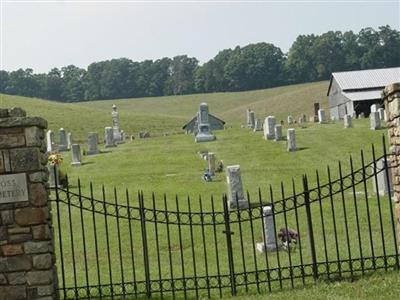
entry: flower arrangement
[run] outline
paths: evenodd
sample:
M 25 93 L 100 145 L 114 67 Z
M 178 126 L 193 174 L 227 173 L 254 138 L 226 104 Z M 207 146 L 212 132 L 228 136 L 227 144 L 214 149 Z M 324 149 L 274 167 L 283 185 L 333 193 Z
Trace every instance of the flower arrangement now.
M 54 166 L 58 166 L 62 163 L 63 159 L 62 155 L 59 153 L 53 153 L 49 155 L 48 160 L 49 163 Z
M 299 237 L 299 234 L 295 230 L 287 228 L 281 228 L 278 234 L 278 238 L 281 240 L 282 246 L 283 249 L 287 250 L 290 248 L 291 250 L 295 250 L 296 248 Z

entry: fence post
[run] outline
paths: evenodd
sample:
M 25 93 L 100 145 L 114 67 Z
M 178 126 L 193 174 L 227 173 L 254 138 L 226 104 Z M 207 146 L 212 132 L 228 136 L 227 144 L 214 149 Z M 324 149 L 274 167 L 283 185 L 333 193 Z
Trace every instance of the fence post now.
M 397 242 L 396 255 L 400 249 L 400 82 L 386 86 L 382 93 L 382 97 L 384 102 L 387 120 L 389 140 L 390 146 L 392 177 L 394 195 L 393 199 L 395 208 L 395 225 L 397 228 Z
M 143 249 L 144 269 L 145 273 L 146 289 L 146 294 L 149 299 L 151 296 L 151 284 L 149 267 L 148 246 L 147 240 L 146 221 L 143 194 L 142 192 L 139 192 L 139 201 L 140 219 L 141 225 L 142 243 Z
M 58 299 L 58 284 L 55 263 L 53 227 L 51 213 L 51 205 L 48 198 L 47 183 L 48 179 L 46 146 L 44 131 L 47 127 L 47 123 L 44 119 L 36 117 L 27 117 L 25 111 L 19 108 L 5 109 L 0 109 L 0 299 Z
M 314 279 L 318 279 L 318 271 L 316 255 L 315 243 L 313 231 L 312 215 L 310 207 L 309 191 L 308 186 L 308 181 L 306 176 L 303 176 L 303 192 L 305 201 L 305 205 L 307 218 L 308 231 L 310 247 L 312 262 L 313 275 Z
M 225 231 L 222 232 L 225 233 L 227 242 L 228 261 L 229 267 L 230 277 L 231 289 L 231 293 L 233 296 L 236 295 L 236 282 L 235 277 L 234 264 L 232 248 L 232 241 L 231 236 L 233 233 L 230 228 L 230 219 L 229 212 L 226 195 L 223 196 L 224 215 Z

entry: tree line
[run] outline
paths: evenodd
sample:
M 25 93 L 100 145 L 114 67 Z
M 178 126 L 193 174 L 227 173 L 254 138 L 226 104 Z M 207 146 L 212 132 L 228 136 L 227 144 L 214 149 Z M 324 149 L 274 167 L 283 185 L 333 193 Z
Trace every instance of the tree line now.
M 0 69 L 0 93 L 41 98 L 65 102 L 75 102 L 88 100 L 143 97 L 152 96 L 179 95 L 195 93 L 238 91 L 268 88 L 277 86 L 328 79 L 332 72 L 375 68 L 394 67 L 400 66 L 400 31 L 387 26 L 382 26 L 377 30 L 367 27 L 357 33 L 351 32 L 330 31 L 320 35 L 299 35 L 286 54 L 280 48 L 272 44 L 263 42 L 221 51 L 212 59 L 201 65 L 196 58 L 183 55 L 155 60 L 136 62 L 126 58 L 114 59 L 91 63 L 86 70 L 73 65 L 53 69 L 47 73 L 35 74 L 32 69 L 20 69 L 9 72 Z

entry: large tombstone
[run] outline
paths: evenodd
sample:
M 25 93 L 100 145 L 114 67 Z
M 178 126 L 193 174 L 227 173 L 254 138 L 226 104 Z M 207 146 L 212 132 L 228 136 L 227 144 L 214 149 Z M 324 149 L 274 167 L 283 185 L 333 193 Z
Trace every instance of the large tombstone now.
M 43 119 L 38 117 L 27 117 L 25 112 L 17 107 L 12 109 L 0 109 L 0 248 L 0 300 L 22 300 L 59 299 L 57 294 L 58 288 L 57 272 L 55 265 L 54 241 L 51 206 L 48 196 L 47 183 L 48 177 L 46 166 L 47 162 L 45 132 L 48 123 Z
M 276 124 L 276 120 L 274 116 L 269 116 L 265 118 L 264 127 L 264 138 L 267 140 L 272 140 L 276 137 L 275 136 L 274 128 Z
M 326 119 L 325 110 L 323 109 L 319 109 L 318 112 L 318 122 L 321 124 L 326 123 Z
M 72 133 L 68 132 L 70 133 L 67 133 L 67 149 L 70 150 L 73 142 L 72 137 Z
M 372 177 L 372 183 L 374 192 L 382 196 L 387 195 L 389 192 L 391 196 L 393 192 L 393 187 L 391 179 L 392 175 L 391 170 L 391 164 L 389 160 L 386 161 L 387 163 L 387 168 L 385 163 L 385 158 L 383 158 L 377 161 L 376 160 L 375 166 L 373 165 L 371 166 L 372 170 L 372 174 L 377 174 Z M 387 177 L 386 168 L 388 172 L 388 176 Z
M 60 128 L 59 133 L 59 140 L 58 151 L 62 152 L 63 151 L 67 151 L 68 149 L 68 145 L 66 131 L 65 132 L 64 128 Z
M 71 147 L 71 153 L 72 157 L 71 161 L 71 165 L 76 166 L 80 166 L 82 163 L 81 154 L 80 145 L 78 144 L 72 144 Z
M 241 177 L 240 170 L 240 165 L 234 165 L 226 167 L 226 175 L 228 188 L 229 202 L 229 209 L 241 209 L 248 208 L 248 202 L 245 197 L 244 194 Z
M 282 125 L 278 124 L 276 126 L 275 124 L 274 131 L 275 137 L 275 141 L 279 141 L 282 140 Z
M 318 103 L 314 103 L 314 122 L 318 122 L 319 118 L 318 116 L 318 112 L 320 108 L 320 104 Z
M 292 152 L 297 150 L 295 134 L 295 129 L 291 128 L 287 130 L 287 151 Z
M 263 217 L 262 215 L 263 220 L 262 225 L 263 223 L 263 242 L 256 243 L 256 247 L 259 252 L 278 251 L 279 247 L 277 243 L 276 231 L 273 216 L 272 206 L 264 206 L 262 209 Z
M 89 131 L 87 140 L 88 146 L 88 148 L 86 154 L 89 155 L 94 155 L 99 153 L 98 144 L 98 134 L 95 132 L 90 132 Z
M 347 114 L 344 117 L 344 128 L 352 128 L 352 119 L 351 115 Z
M 112 118 L 112 125 L 114 142 L 116 143 L 120 143 L 121 141 L 121 136 L 119 118 L 119 113 L 117 110 L 117 106 L 114 104 L 113 103 L 112 110 L 112 114 L 111 112 Z
M 373 130 L 377 130 L 381 128 L 381 123 L 380 119 L 379 112 L 375 111 L 376 112 L 371 112 L 370 117 L 370 129 Z
M 253 131 L 255 132 L 257 131 L 261 131 L 262 129 L 262 121 L 259 119 L 255 119 L 255 123 Z
M 108 148 L 112 147 L 116 147 L 115 140 L 113 135 L 114 131 L 112 127 L 105 127 L 105 147 Z
M 46 133 L 46 144 L 47 152 L 51 152 L 55 150 L 54 143 L 54 133 L 50 130 L 49 129 Z
M 208 165 L 208 169 L 211 175 L 214 176 L 215 174 L 215 154 L 213 152 L 209 152 L 207 156 Z
M 255 115 L 254 111 L 250 111 L 250 116 L 249 114 L 250 122 L 250 128 L 254 129 L 255 125 Z
M 201 142 L 212 141 L 216 139 L 216 137 L 212 134 L 210 129 L 209 118 L 208 105 L 205 103 L 201 103 L 199 109 L 197 120 L 198 120 L 198 131 L 195 137 L 195 142 Z

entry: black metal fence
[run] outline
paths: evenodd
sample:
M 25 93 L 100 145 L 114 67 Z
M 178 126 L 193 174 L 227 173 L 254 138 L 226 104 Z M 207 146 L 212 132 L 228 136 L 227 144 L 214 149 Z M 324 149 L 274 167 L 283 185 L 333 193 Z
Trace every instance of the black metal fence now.
M 56 252 L 59 277 L 59 291 L 61 299 L 82 299 L 138 297 L 180 298 L 221 297 L 245 293 L 263 292 L 306 285 L 317 279 L 333 280 L 347 277 L 352 278 L 372 271 L 397 269 L 399 261 L 394 218 L 390 189 L 390 165 L 383 141 L 383 153 L 378 158 L 373 145 L 371 151 L 371 162 L 367 164 L 362 150 L 355 169 L 353 158 L 344 166 L 339 162 L 337 166 L 315 174 L 315 186 L 310 189 L 307 176 L 303 176 L 301 186 L 296 186 L 294 179 L 288 188 L 282 183 L 278 192 L 269 187 L 266 192 L 260 189 L 256 196 L 246 193 L 251 207 L 241 210 L 228 210 L 226 195 L 218 199 L 185 199 L 158 197 L 153 194 L 148 197 L 141 192 L 132 196 L 127 190 L 121 195 L 115 188 L 109 192 L 103 187 L 98 191 L 90 184 L 85 196 L 80 180 L 76 186 L 54 188 L 52 201 L 56 241 Z M 264 238 L 265 219 L 262 212 L 265 206 L 271 206 L 275 231 L 290 229 L 298 234 L 295 248 L 282 243 L 281 237 L 275 235 L 275 242 L 281 245 L 281 251 L 269 251 Z M 257 249 L 257 243 L 267 250 L 261 253 Z

